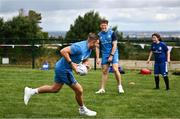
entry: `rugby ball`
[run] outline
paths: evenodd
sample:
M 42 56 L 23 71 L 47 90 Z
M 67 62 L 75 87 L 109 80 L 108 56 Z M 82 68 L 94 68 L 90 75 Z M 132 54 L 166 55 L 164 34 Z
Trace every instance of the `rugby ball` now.
M 88 70 L 86 66 L 82 64 L 78 64 L 77 69 L 77 73 L 81 76 L 86 75 L 88 72 Z
M 146 75 L 147 74 L 151 74 L 151 70 L 147 69 L 148 68 L 144 68 L 142 69 L 141 69 L 140 73 Z

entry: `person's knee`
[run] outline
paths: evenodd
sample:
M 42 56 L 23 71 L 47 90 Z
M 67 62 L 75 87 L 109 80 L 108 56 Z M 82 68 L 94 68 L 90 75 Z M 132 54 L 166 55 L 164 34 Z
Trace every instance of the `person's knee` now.
M 108 73 L 108 69 L 103 69 L 102 71 L 103 75 L 107 75 Z
M 119 73 L 119 72 L 118 68 L 115 68 L 113 69 L 115 73 Z
M 55 93 L 59 92 L 60 88 L 61 87 L 52 87 L 51 90 L 54 94 Z
M 117 66 L 113 66 L 113 71 L 116 73 L 120 72 L 119 71 Z
M 164 79 L 169 77 L 168 76 L 168 75 L 162 75 Z
M 83 93 L 83 88 L 81 87 L 80 89 L 76 90 L 76 95 L 82 95 Z

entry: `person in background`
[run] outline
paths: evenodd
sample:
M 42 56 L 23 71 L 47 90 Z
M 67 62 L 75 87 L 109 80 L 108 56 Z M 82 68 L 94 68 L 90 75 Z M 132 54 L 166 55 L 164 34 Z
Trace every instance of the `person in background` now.
M 118 92 L 120 93 L 124 93 L 124 92 L 121 81 L 121 75 L 118 69 L 118 63 L 119 61 L 118 56 L 117 41 L 117 37 L 115 33 L 115 32 L 110 29 L 108 29 L 108 20 L 103 19 L 102 21 L 101 19 L 100 26 L 101 32 L 99 32 L 99 44 L 100 48 L 98 46 L 96 49 L 96 54 L 97 64 L 99 64 L 100 63 L 99 54 L 99 48 L 100 50 L 102 55 L 102 62 L 101 60 L 102 70 L 102 78 L 100 86 L 100 89 L 96 92 L 97 94 L 101 93 L 105 93 L 105 86 L 108 79 L 108 71 L 111 63 L 114 71 L 115 77 L 117 81 L 118 87 Z
M 49 64 L 47 60 L 43 63 L 41 70 L 49 70 Z
M 154 61 L 155 59 L 154 68 L 154 73 L 155 85 L 155 89 L 159 89 L 159 74 L 161 74 L 162 75 L 166 86 L 166 90 L 167 90 L 171 89 L 169 87 L 169 80 L 168 75 L 167 62 L 170 62 L 170 51 L 169 51 L 167 46 L 163 41 L 162 43 L 161 37 L 158 33 L 154 33 L 153 35 L 152 33 L 152 41 L 153 43 L 151 45 L 151 50 L 149 54 L 149 56 L 147 62 L 149 64 L 153 53 L 154 55 Z

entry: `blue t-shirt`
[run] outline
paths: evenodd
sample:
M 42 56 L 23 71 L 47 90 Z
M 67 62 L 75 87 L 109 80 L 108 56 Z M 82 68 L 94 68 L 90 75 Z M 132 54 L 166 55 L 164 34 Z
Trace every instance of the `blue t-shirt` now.
M 106 55 L 104 56 L 109 55 L 110 55 L 112 48 L 113 47 L 112 42 L 117 40 L 117 38 L 114 32 L 114 30 L 113 32 L 110 28 L 107 32 L 104 32 L 102 31 L 98 33 L 100 41 L 100 47 L 102 55 Z M 118 49 L 116 49 L 115 54 L 118 53 Z
M 163 42 L 159 42 L 161 43 L 156 44 L 158 43 L 152 43 L 151 47 L 151 51 L 153 52 L 156 64 L 157 63 L 166 62 L 167 60 L 167 53 L 168 49 L 167 45 Z
M 70 47 L 71 52 L 70 57 L 72 61 L 73 62 L 79 64 L 82 60 L 87 59 L 90 55 L 92 51 L 92 50 L 88 48 L 88 44 L 87 39 L 86 41 L 76 42 L 78 43 L 73 43 Z M 55 68 L 55 69 L 61 71 L 68 70 L 72 71 L 72 69 L 70 65 L 68 63 L 64 57 L 63 57 L 56 63 Z

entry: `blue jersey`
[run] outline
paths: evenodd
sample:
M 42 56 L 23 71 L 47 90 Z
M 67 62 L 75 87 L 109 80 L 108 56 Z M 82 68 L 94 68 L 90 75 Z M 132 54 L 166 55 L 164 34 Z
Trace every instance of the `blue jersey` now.
M 112 43 L 113 41 L 117 40 L 116 36 L 114 32 L 114 30 L 113 32 L 110 28 L 107 32 L 102 32 L 104 31 L 99 32 L 98 36 L 99 34 L 100 43 L 100 47 L 102 55 L 103 56 L 109 56 L 111 54 L 112 46 L 113 46 Z M 116 49 L 115 54 L 118 54 L 118 49 Z
M 158 43 L 153 43 L 151 46 L 151 51 L 153 52 L 156 64 L 157 63 L 166 62 L 167 60 L 167 53 L 168 49 L 167 45 L 163 42 L 159 42 L 161 43 L 156 44 Z
M 79 64 L 82 60 L 87 59 L 90 55 L 92 51 L 92 50 L 88 48 L 88 42 L 86 41 L 80 41 L 82 42 L 78 42 L 71 45 L 70 48 L 71 52 L 70 57 L 72 61 L 73 62 Z M 70 65 L 68 63 L 64 57 L 62 57 L 56 64 L 55 66 L 56 70 L 63 71 L 68 70 L 72 71 L 72 69 Z

